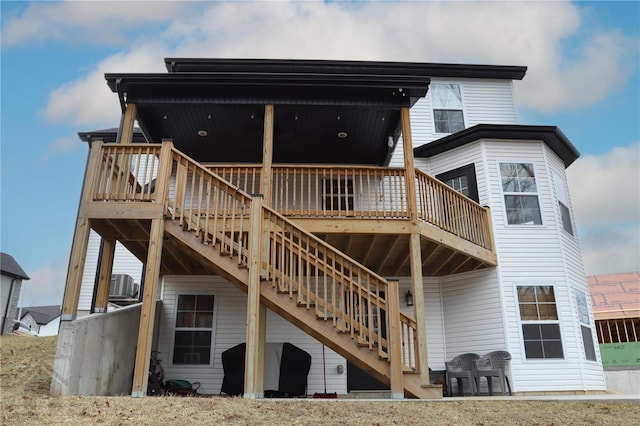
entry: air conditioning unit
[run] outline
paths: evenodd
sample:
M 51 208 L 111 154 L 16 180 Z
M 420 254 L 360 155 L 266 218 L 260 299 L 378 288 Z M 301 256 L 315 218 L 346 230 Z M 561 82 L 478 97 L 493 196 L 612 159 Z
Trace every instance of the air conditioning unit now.
M 126 298 L 131 298 L 135 292 L 134 281 L 133 277 L 129 275 L 125 274 L 113 274 L 110 285 L 109 297 Z

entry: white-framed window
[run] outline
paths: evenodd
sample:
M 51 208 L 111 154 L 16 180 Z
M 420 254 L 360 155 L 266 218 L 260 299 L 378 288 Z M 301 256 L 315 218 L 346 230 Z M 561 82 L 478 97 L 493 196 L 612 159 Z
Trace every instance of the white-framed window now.
M 532 163 L 500 163 L 499 165 L 507 219 L 507 223 L 511 225 L 542 225 L 541 212 L 538 197 L 534 168 Z
M 431 98 L 434 120 L 434 127 L 435 133 L 454 133 L 465 129 L 464 120 L 462 94 L 461 88 L 459 84 L 453 84 L 435 83 L 430 85 Z
M 215 296 L 211 294 L 177 294 L 173 347 L 172 354 L 172 363 L 180 365 L 210 365 L 212 360 L 215 322 Z
M 568 205 L 569 205 L 565 179 L 556 172 L 553 172 L 554 184 L 560 212 L 562 226 L 565 232 L 566 232 L 573 236 L 574 234 L 570 211 Z
M 578 315 L 585 354 L 585 358 L 590 361 L 597 361 L 591 325 L 591 317 L 589 311 L 589 307 L 586 293 L 574 287 L 574 291 Z
M 554 291 L 554 287 L 550 285 L 532 285 L 530 286 L 517 286 L 517 293 L 525 354 L 527 359 L 564 359 L 562 341 Z
M 329 211 L 336 211 L 353 212 L 354 208 L 354 187 L 352 179 L 344 178 L 323 179 L 323 195 L 322 197 L 324 210 Z

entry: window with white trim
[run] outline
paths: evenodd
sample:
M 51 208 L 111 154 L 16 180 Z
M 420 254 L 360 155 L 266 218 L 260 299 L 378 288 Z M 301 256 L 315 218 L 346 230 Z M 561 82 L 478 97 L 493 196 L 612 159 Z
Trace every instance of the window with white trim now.
M 434 118 L 434 128 L 436 133 L 454 133 L 465 129 L 464 122 L 462 96 L 461 89 L 459 84 L 432 84 L 430 87 L 432 106 Z
M 534 169 L 532 163 L 500 163 L 499 168 L 500 168 L 501 180 L 507 218 L 507 223 L 511 225 L 526 225 L 530 224 L 537 225 L 542 225 L 541 213 L 539 203 Z
M 561 216 L 561 220 L 563 229 L 568 233 L 573 236 L 574 235 L 570 212 L 568 205 L 569 205 L 568 198 L 565 181 L 562 176 L 555 172 L 553 172 L 555 190 Z
M 559 323 L 553 286 L 517 286 L 517 293 L 526 359 L 541 359 L 560 358 L 564 357 Z
M 584 350 L 586 359 L 592 361 L 596 361 L 596 356 L 591 325 L 591 318 L 587 301 L 587 297 L 586 293 L 574 287 L 574 292 L 576 300 L 576 303 L 583 341 Z
M 175 331 L 172 363 L 187 365 L 209 365 L 211 361 L 214 324 L 214 295 L 208 294 L 179 294 L 177 298 L 177 305 L 175 325 Z

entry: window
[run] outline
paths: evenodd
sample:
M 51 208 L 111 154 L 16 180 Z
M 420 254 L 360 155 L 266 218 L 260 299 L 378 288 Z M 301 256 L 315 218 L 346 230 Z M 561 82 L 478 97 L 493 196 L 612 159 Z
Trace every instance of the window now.
M 517 290 L 520 314 L 526 358 L 533 359 L 563 358 L 563 350 L 553 286 L 518 286 Z
M 353 182 L 351 179 L 341 178 L 335 179 L 323 179 L 323 206 L 325 211 L 353 211 L 354 207 L 354 195 Z
M 454 133 L 465 129 L 464 123 L 462 97 L 459 84 L 432 84 L 430 87 L 435 128 L 435 133 Z
M 553 175 L 554 179 L 554 183 L 560 211 L 561 217 L 562 226 L 565 231 L 571 235 L 574 235 L 573 230 L 570 211 L 568 207 L 568 196 L 566 191 L 565 180 L 558 173 L 554 172 Z
M 537 193 L 537 189 L 534 171 L 532 163 L 500 163 L 500 172 L 508 224 L 533 224 L 538 225 L 542 224 L 541 215 Z
M 586 360 L 596 361 L 596 354 L 592 334 L 592 330 L 590 326 L 591 322 L 591 317 L 589 313 L 589 307 L 587 301 L 587 295 L 582 291 L 574 287 L 574 292 L 576 299 L 576 303 L 579 320 L 581 324 L 581 331 Z
M 436 178 L 457 191 L 479 203 L 478 191 L 475 170 L 475 166 L 473 163 L 435 176 Z
M 211 360 L 214 320 L 214 295 L 178 295 L 176 316 L 174 346 L 173 351 L 173 364 L 202 365 L 209 365 Z

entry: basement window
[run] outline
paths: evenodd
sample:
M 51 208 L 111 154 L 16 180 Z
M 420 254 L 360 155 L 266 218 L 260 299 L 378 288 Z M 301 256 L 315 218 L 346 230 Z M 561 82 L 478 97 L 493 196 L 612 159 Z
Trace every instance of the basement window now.
M 211 365 L 211 360 L 214 324 L 214 295 L 183 295 L 177 296 L 177 304 L 173 356 L 172 360 L 173 364 L 192 365 Z

